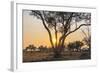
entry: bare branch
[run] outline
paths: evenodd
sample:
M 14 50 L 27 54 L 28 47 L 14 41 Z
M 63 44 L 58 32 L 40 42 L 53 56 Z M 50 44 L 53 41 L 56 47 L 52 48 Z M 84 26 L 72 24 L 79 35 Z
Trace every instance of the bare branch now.
M 65 35 L 70 28 L 70 23 L 72 19 L 73 13 L 71 13 L 70 17 L 67 19 L 64 27 L 64 33 Z M 67 31 L 66 29 L 67 27 Z
M 68 34 L 64 35 L 67 36 L 72 33 L 76 31 L 83 26 L 90 26 L 92 24 L 81 24 L 80 26 L 72 31 L 71 30 Z
M 37 14 L 41 17 L 42 22 L 46 30 L 48 31 L 50 42 L 53 48 L 54 48 L 54 45 L 52 40 L 52 36 L 50 31 L 46 25 L 43 17 L 41 13 L 40 12 L 32 11 L 33 12 Z
M 85 31 L 81 29 L 82 33 L 84 34 L 86 38 L 88 37 Z
M 62 43 L 61 41 L 68 31 L 69 30 L 70 32 L 70 23 L 72 19 L 73 13 L 71 13 L 71 14 L 68 19 L 67 19 L 65 24 L 64 27 L 64 32 L 62 36 L 61 36 L 59 40 L 59 44 Z

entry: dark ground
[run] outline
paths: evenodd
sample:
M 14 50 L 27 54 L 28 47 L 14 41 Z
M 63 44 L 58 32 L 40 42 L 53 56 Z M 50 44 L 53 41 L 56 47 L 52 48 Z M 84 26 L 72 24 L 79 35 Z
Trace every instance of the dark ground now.
M 42 52 L 28 51 L 23 51 L 23 62 L 35 62 L 48 61 L 56 61 L 69 60 L 80 60 L 91 59 L 89 52 L 90 51 L 80 52 L 72 52 L 66 51 L 68 52 L 63 52 L 61 53 L 61 57 L 55 58 L 54 57 L 54 53 L 52 52 Z

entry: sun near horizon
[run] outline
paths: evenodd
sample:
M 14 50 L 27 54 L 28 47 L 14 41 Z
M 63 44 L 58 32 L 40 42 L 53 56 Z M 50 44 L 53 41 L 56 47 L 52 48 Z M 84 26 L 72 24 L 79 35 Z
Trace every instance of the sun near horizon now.
M 51 47 L 50 40 L 49 42 L 49 37 L 47 32 L 45 28 L 44 30 L 44 27 L 41 21 L 42 20 L 37 19 L 36 17 L 29 15 L 30 11 L 26 10 L 24 10 L 23 13 L 23 49 L 27 47 L 28 45 L 33 44 L 37 47 L 39 47 L 41 45 L 49 47 Z M 81 30 L 77 30 L 77 31 L 69 35 L 66 39 L 65 43 L 68 44 L 69 42 L 81 40 L 84 38 L 83 33 L 82 35 Z M 56 43 L 56 40 L 53 34 L 53 43 Z M 58 34 L 58 39 L 60 36 L 60 34 Z M 81 27 L 84 28 L 86 27 Z

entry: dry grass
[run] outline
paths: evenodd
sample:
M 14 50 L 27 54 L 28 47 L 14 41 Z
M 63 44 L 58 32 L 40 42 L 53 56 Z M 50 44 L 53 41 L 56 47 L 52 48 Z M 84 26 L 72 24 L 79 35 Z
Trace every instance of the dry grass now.
M 30 52 L 30 51 L 23 51 L 23 62 L 53 61 L 53 60 L 56 60 L 54 57 L 54 53 L 53 52 L 34 52 L 34 51 L 33 52 Z M 86 54 L 86 56 L 89 56 L 88 58 L 86 57 L 86 59 L 89 59 L 90 58 L 90 56 L 88 52 L 72 52 L 70 53 L 70 52 L 63 52 L 61 53 L 62 57 L 58 59 L 57 60 L 79 60 L 83 58 L 80 58 L 82 54 L 83 55 L 84 53 Z M 83 56 L 82 56 L 83 57 Z M 84 59 L 85 59 L 85 58 Z

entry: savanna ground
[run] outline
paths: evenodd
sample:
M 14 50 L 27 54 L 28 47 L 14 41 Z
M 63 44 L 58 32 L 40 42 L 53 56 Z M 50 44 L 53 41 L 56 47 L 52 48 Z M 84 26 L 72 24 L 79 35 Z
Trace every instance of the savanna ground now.
M 91 57 L 89 51 L 77 51 L 79 52 L 75 51 L 70 52 L 68 51 L 64 51 L 61 53 L 61 57 L 57 58 L 54 57 L 54 52 L 50 51 L 48 52 L 44 52 L 38 51 L 40 52 L 30 51 L 23 51 L 23 62 L 34 62 L 47 61 L 60 61 L 67 60 L 65 61 L 70 60 L 80 60 L 91 59 Z

